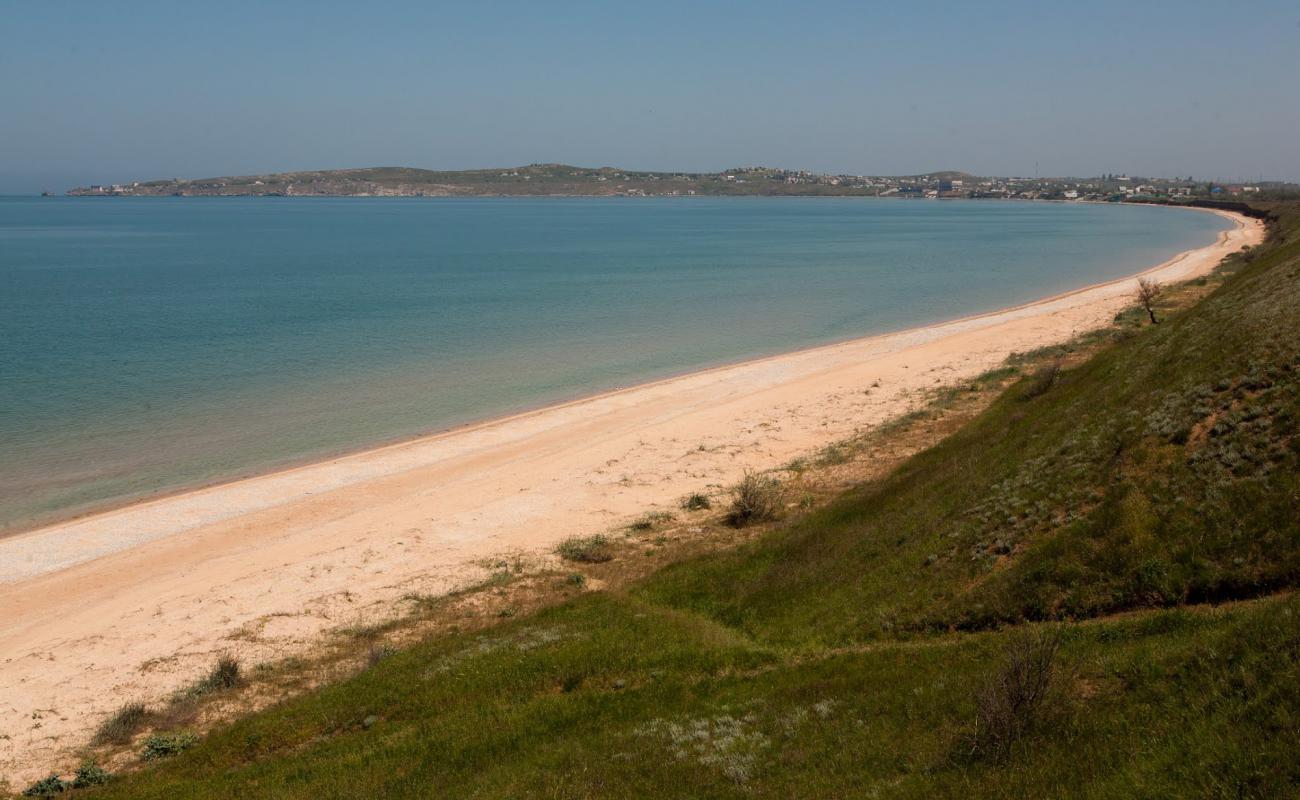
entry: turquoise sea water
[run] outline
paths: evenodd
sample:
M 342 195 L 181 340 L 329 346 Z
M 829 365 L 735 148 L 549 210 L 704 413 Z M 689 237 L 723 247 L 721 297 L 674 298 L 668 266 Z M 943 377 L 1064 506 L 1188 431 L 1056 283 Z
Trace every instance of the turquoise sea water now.
M 0 529 L 12 529 L 129 498 L 233 476 L 720 363 L 987 311 L 1133 272 L 1186 249 L 1210 243 L 1226 223 L 1212 215 L 1155 208 L 1034 203 L 771 198 L 567 199 L 11 198 L 0 198 Z

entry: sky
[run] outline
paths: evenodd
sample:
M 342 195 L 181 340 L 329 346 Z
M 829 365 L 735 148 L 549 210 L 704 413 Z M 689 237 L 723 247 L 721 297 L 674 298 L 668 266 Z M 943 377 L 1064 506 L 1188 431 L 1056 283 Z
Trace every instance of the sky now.
M 0 193 L 60 191 L 78 184 L 370 166 L 458 169 L 550 162 L 643 169 L 710 171 L 751 164 L 851 174 L 905 174 L 951 169 L 991 175 L 1135 175 L 1300 180 L 1300 1 L 1232 3 L 1195 0 L 1099 2 L 708 2 L 382 2 L 96 2 L 0 0 Z

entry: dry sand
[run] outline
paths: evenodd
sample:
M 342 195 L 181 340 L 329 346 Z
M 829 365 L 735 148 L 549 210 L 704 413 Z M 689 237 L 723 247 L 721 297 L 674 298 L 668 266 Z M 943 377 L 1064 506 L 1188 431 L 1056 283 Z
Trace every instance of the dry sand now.
M 997 365 L 1010 353 L 1052 344 L 1105 324 L 1130 300 L 1136 282 L 1131 277 L 1001 312 L 709 370 L 307 466 L 138 504 L 0 540 L 0 774 L 18 786 L 67 762 L 109 712 L 129 700 L 155 701 L 200 674 L 220 651 L 236 651 L 247 663 L 293 654 L 330 628 L 385 616 L 405 593 L 439 593 L 483 576 L 482 559 L 511 551 L 546 552 L 565 536 L 602 531 L 654 508 L 672 508 L 684 493 L 728 486 L 747 469 L 773 467 L 908 411 L 936 385 L 969 378 Z M 1236 224 L 1214 245 L 1178 256 L 1145 273 L 1161 281 L 1185 280 L 1207 272 L 1225 255 L 1263 239 L 1259 222 L 1225 213 Z

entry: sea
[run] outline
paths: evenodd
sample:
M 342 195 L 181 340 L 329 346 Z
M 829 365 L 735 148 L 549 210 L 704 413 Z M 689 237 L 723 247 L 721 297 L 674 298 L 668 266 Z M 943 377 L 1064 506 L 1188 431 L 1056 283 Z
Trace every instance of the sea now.
M 1140 271 L 1187 249 L 1211 244 L 1228 223 L 1215 215 L 1156 207 L 1035 202 L 850 198 L 95 198 L 0 197 L 0 531 L 10 532 L 157 494 L 243 476 L 708 367 L 990 311 Z

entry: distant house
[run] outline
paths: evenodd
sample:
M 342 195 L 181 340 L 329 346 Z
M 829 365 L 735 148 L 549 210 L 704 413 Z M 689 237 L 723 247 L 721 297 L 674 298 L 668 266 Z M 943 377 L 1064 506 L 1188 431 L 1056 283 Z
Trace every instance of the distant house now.
M 1079 194 L 1077 190 L 1070 189 L 1065 191 L 1062 195 L 1067 199 L 1078 199 Z

